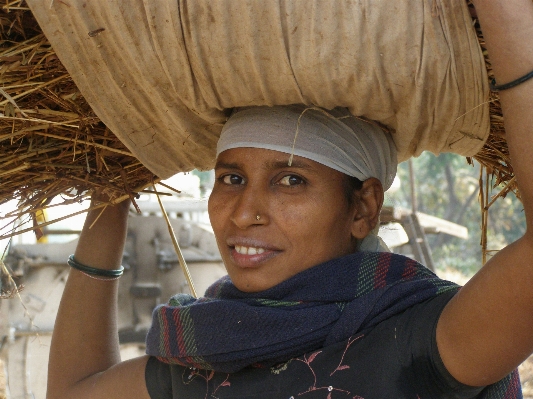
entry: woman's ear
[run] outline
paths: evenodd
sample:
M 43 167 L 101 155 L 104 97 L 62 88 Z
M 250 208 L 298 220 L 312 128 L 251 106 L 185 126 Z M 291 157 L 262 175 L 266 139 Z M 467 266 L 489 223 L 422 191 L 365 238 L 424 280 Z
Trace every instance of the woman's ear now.
M 379 221 L 379 217 L 384 199 L 384 192 L 381 182 L 376 178 L 369 178 L 363 182 L 363 187 L 356 193 L 357 197 L 354 202 L 355 206 L 352 228 L 352 236 L 357 239 L 363 239 L 373 230 Z

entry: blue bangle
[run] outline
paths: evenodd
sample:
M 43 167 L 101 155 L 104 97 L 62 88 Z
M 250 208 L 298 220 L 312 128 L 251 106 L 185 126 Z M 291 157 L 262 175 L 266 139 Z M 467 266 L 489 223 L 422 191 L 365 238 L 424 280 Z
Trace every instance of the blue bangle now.
M 490 84 L 490 90 L 495 92 L 500 91 L 506 90 L 517 86 L 532 78 L 533 78 L 533 71 L 511 82 L 505 84 L 499 85 L 496 84 L 496 80 L 493 78 Z
M 82 272 L 90 275 L 97 276 L 108 277 L 113 278 L 113 277 L 117 278 L 121 276 L 124 271 L 124 267 L 122 266 L 118 269 L 114 269 L 110 270 L 94 268 L 80 263 L 75 260 L 74 255 L 69 255 L 67 262 L 69 266 Z

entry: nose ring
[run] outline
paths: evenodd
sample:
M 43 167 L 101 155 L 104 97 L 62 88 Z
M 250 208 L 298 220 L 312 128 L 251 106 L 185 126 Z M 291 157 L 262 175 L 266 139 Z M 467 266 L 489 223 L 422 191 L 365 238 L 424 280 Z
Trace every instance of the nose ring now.
M 256 220 L 258 220 L 259 221 L 261 217 L 258 213 L 256 216 Z

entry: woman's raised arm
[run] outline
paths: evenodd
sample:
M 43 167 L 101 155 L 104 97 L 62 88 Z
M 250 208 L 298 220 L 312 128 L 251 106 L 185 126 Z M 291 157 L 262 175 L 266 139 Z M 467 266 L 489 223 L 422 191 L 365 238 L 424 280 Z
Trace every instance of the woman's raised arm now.
M 119 344 L 116 319 L 118 280 L 95 279 L 75 269 L 71 269 L 62 298 L 55 324 L 50 353 L 47 399 L 99 399 L 128 398 L 149 399 L 145 383 L 144 373 L 147 357 L 143 357 L 126 362 L 120 362 Z M 107 207 L 101 215 L 102 209 L 96 209 L 88 214 L 75 254 L 75 259 L 82 264 L 101 269 L 118 269 L 121 263 L 127 227 L 129 200 L 118 205 Z M 93 227 L 89 228 L 96 218 Z
M 491 384 L 502 378 L 523 361 L 533 350 L 533 145 L 533 80 L 529 80 L 515 87 L 501 92 L 501 101 L 504 114 L 507 140 L 523 203 L 528 230 L 521 239 L 505 248 L 490 260 L 447 306 L 440 319 L 437 329 L 437 343 L 444 363 L 453 376 L 463 383 L 476 386 Z M 474 4 L 481 24 L 498 85 L 508 83 L 533 71 L 533 2 L 529 0 L 475 0 Z

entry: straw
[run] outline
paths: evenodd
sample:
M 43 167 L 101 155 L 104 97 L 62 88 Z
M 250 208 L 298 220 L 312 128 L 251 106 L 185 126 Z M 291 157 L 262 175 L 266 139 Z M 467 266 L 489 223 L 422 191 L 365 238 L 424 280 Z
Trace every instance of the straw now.
M 492 91 L 488 100 L 490 113 L 490 134 L 484 146 L 480 152 L 474 156 L 467 159 L 470 164 L 474 160 L 478 162 L 486 172 L 487 176 L 491 176 L 493 181 L 492 188 L 503 187 L 503 189 L 496 194 L 497 198 L 504 197 L 512 191 L 520 198 L 517 187 L 507 145 L 505 133 L 503 115 L 498 93 Z M 470 0 L 466 1 L 473 12 L 473 22 L 484 57 L 489 80 L 494 78 L 492 67 L 479 22 L 475 16 L 474 8 Z M 495 202 L 489 201 L 487 208 Z
M 54 197 L 65 203 L 78 202 L 89 196 L 96 190 L 105 192 L 113 201 L 129 198 L 135 199 L 137 190 L 150 184 L 156 177 L 142 165 L 94 113 L 57 57 L 24 1 L 2 0 L 0 11 L 0 205 L 13 200 L 18 202 L 17 214 L 19 218 L 50 206 Z M 0 229 L 0 239 L 14 234 Z M 12 217 L 9 215 L 0 215 L 0 219 Z

